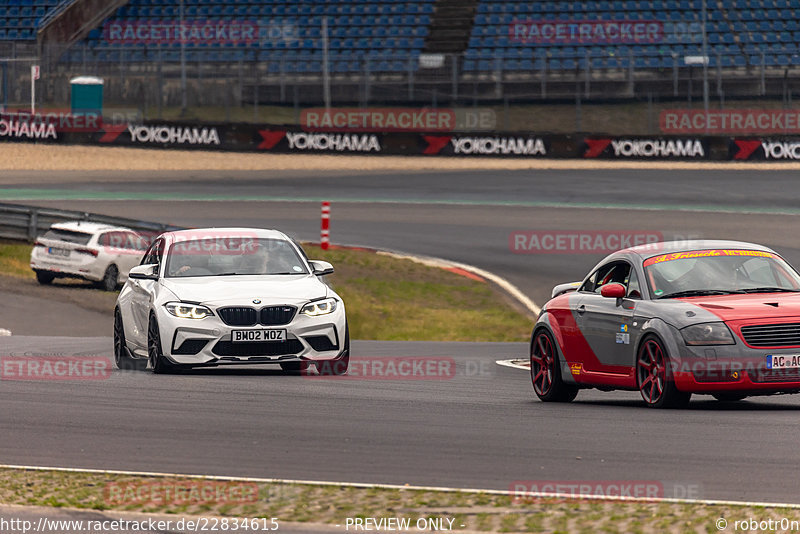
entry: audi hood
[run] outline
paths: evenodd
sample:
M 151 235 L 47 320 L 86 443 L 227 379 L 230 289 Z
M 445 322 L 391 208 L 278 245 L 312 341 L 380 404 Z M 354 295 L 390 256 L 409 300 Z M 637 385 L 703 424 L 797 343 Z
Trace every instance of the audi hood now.
M 739 294 L 708 297 L 696 297 L 680 299 L 685 302 L 701 308 L 710 312 L 723 321 L 734 321 L 746 319 L 757 319 L 795 317 L 800 317 L 800 293 L 754 293 L 743 295 Z

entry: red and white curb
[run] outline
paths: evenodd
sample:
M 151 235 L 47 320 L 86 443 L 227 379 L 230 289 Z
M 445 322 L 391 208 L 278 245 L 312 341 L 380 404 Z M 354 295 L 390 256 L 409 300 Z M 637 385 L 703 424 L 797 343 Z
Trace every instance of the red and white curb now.
M 482 278 L 491 282 L 498 286 L 519 302 L 530 312 L 535 316 L 539 315 L 541 308 L 521 291 L 509 281 L 495 274 L 471 265 L 439 258 L 433 257 L 413 255 L 401 252 L 387 251 L 380 250 L 376 252 L 381 255 L 402 259 L 407 259 L 426 266 L 436 267 L 467 276 L 471 275 Z
M 509 281 L 495 274 L 480 268 L 467 264 L 430 256 L 417 255 L 404 252 L 357 245 L 331 245 L 330 249 L 352 250 L 370 252 L 383 256 L 412 261 L 419 264 L 442 269 L 482 282 L 489 281 L 495 284 L 517 301 L 536 318 L 542 309 L 531 299 Z M 311 243 L 317 245 L 321 243 Z

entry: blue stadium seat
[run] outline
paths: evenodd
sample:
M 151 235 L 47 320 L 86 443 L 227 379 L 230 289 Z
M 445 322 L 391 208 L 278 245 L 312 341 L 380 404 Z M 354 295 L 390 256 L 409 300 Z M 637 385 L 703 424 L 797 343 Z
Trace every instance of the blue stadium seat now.
M 549 69 L 570 70 L 583 67 L 588 58 L 593 70 L 625 67 L 630 60 L 629 49 L 634 53 L 633 65 L 642 68 L 671 68 L 674 54 L 681 56 L 698 52 L 699 39 L 692 27 L 699 23 L 701 0 L 589 0 L 585 2 L 510 0 L 478 0 L 476 14 L 463 65 L 464 72 L 492 69 L 495 56 L 503 57 L 503 69 L 528 71 L 541 66 L 545 52 L 551 55 Z M 330 30 L 330 52 L 343 54 L 331 63 L 334 72 L 352 72 L 353 64 L 367 53 L 380 57 L 374 68 L 387 72 L 401 72 L 419 66 L 417 61 L 408 62 L 409 53 L 414 59 L 424 47 L 435 5 L 434 0 L 328 0 L 324 1 L 272 0 L 184 0 L 186 17 L 190 20 L 249 20 L 294 27 L 294 38 L 271 38 L 262 25 L 260 42 L 234 46 L 211 42 L 189 48 L 200 50 L 203 61 L 224 62 L 268 52 L 276 57 L 299 52 L 319 54 L 322 17 L 327 17 Z M 776 65 L 797 64 L 796 56 L 800 39 L 800 3 L 796 0 L 725 1 L 726 18 L 715 2 L 708 2 L 707 36 L 714 60 L 724 67 L 742 66 L 766 50 L 765 62 Z M 589 44 L 584 46 L 516 42 L 508 37 L 509 24 L 516 19 L 563 21 L 588 20 L 657 20 L 665 24 L 665 40 L 646 46 Z M 60 0 L 8 0 L 0 3 L 0 39 L 34 39 L 40 19 Z M 132 0 L 109 18 L 156 22 L 176 20 L 177 2 L 164 0 Z M 99 26 L 91 31 L 82 45 L 90 50 L 95 46 L 105 49 L 104 62 L 114 57 L 110 52 L 123 45 L 106 42 Z M 293 72 L 317 72 L 320 67 L 316 58 L 301 66 L 302 60 L 293 60 Z M 137 60 L 147 57 L 135 52 L 122 55 L 124 60 Z M 747 47 L 747 56 L 742 54 L 739 43 Z M 164 45 L 165 53 L 177 46 Z M 136 50 L 146 50 L 148 46 L 140 45 Z

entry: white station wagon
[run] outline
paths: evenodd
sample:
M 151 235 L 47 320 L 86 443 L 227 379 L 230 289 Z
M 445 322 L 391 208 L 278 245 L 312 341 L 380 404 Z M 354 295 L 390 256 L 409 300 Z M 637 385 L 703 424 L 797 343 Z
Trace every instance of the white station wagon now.
M 48 231 L 36 240 L 31 256 L 30 266 L 35 271 L 37 279 L 41 284 L 50 284 L 55 278 L 79 278 L 94 282 L 103 289 L 110 291 L 126 281 L 131 268 L 138 265 L 148 245 L 147 240 L 136 232 L 128 228 L 92 222 L 76 221 L 53 224 Z

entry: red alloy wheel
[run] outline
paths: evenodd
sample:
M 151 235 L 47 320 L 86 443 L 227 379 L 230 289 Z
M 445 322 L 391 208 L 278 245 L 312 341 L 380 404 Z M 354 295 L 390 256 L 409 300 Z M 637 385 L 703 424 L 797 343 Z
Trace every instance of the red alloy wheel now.
M 667 381 L 666 362 L 663 350 L 659 342 L 654 339 L 648 339 L 642 346 L 639 351 L 639 355 L 637 365 L 637 375 L 640 392 L 644 400 L 650 405 L 657 404 L 662 398 Z
M 531 353 L 530 359 L 531 363 L 531 376 L 534 389 L 537 394 L 541 396 L 547 395 L 550 391 L 553 385 L 553 381 L 555 361 L 553 347 L 549 336 L 543 332 L 539 332 L 536 337 Z

